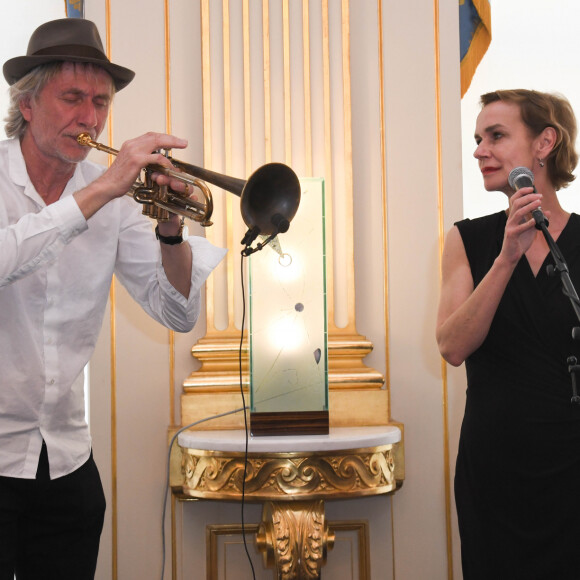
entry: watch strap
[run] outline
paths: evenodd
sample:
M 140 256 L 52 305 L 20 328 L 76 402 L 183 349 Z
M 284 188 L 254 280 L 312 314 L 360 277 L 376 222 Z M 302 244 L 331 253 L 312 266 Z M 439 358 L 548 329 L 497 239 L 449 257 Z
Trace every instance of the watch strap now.
M 155 229 L 155 233 L 158 240 L 162 243 L 169 245 L 176 245 L 180 244 L 184 241 L 182 233 L 182 228 L 180 228 L 179 234 L 174 236 L 164 236 L 159 233 L 158 224 Z

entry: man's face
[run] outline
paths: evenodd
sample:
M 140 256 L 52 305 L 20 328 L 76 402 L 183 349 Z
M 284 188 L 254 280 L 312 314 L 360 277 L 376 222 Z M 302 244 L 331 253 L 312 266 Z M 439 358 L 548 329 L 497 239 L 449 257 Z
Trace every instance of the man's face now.
M 77 135 L 83 132 L 89 133 L 92 139 L 96 139 L 101 132 L 106 121 L 113 94 L 113 83 L 109 74 L 101 68 L 69 63 L 64 63 L 62 70 L 44 86 L 37 98 L 24 101 L 20 104 L 21 111 L 28 124 L 23 140 L 27 141 L 26 145 L 48 161 L 59 161 L 67 164 L 79 162 L 88 156 L 89 148 L 79 145 L 76 140 Z

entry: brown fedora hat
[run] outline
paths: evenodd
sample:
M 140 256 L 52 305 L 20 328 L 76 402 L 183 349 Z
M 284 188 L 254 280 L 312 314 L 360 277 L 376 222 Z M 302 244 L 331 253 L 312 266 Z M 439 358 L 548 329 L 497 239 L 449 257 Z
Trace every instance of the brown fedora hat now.
M 134 72 L 126 68 L 111 63 L 105 54 L 99 33 L 95 24 L 91 21 L 79 18 L 63 18 L 44 23 L 33 32 L 29 42 L 26 56 L 12 58 L 4 64 L 3 71 L 6 81 L 11 85 L 20 79 L 37 66 L 46 63 L 58 61 L 92 63 L 101 67 L 107 71 L 113 79 L 116 91 L 120 90 L 129 84 L 135 76 Z

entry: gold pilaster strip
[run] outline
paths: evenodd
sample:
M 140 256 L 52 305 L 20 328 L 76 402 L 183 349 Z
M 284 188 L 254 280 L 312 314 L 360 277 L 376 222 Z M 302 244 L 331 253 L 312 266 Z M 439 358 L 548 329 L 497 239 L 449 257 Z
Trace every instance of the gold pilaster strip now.
M 354 240 L 353 189 L 352 158 L 352 113 L 351 90 L 350 57 L 350 29 L 349 0 L 342 0 L 342 55 L 344 134 L 344 172 L 345 190 L 344 200 L 347 217 L 344 234 L 347 240 Z M 347 268 L 346 267 L 347 291 L 347 312 L 348 324 L 344 331 L 356 332 L 355 323 L 355 295 L 354 272 L 354 243 L 347 243 L 345 248 Z
M 170 73 L 171 69 L 170 34 L 170 22 L 169 5 L 168 0 L 164 0 L 164 27 L 165 57 L 165 97 L 166 105 L 165 109 L 166 121 L 166 132 L 170 134 L 172 129 L 171 112 L 171 94 Z
M 391 495 L 389 499 L 390 501 L 391 528 L 392 546 L 392 575 L 393 579 L 396 579 L 396 562 L 395 539 L 395 534 L 394 511 L 394 505 L 393 496 Z
M 209 9 L 209 0 L 201 0 L 200 5 L 201 34 L 202 84 L 203 131 L 203 153 L 204 167 L 212 168 L 212 145 L 211 122 L 211 79 L 210 36 Z M 209 276 L 205 283 L 206 285 L 206 294 L 208 298 L 206 301 L 206 313 L 207 335 L 211 335 L 216 332 L 215 321 L 215 310 L 214 299 L 215 285 L 213 276 Z M 215 243 L 213 228 L 207 228 L 206 235 L 209 240 Z
M 311 87 L 310 76 L 311 72 L 310 57 L 310 31 L 309 8 L 309 0 L 303 0 L 302 11 L 303 56 L 303 72 L 304 94 L 304 146 L 305 176 L 312 176 L 313 167 L 312 150 L 312 130 L 311 107 Z
M 244 143 L 245 175 L 250 176 L 254 169 L 253 164 L 252 135 L 251 94 L 251 78 L 250 25 L 249 0 L 243 0 L 242 7 L 242 25 L 243 57 L 244 125 Z M 246 274 L 239 268 L 235 268 L 234 285 L 235 288 L 241 288 L 242 278 Z M 238 292 L 240 299 L 240 328 L 241 324 L 242 312 L 245 306 L 242 302 L 242 293 Z M 247 319 L 246 317 L 244 331 L 248 328 Z M 234 334 L 237 336 L 237 330 Z
M 166 133 L 171 134 L 172 130 L 171 69 L 171 52 L 169 0 L 164 0 L 164 31 L 165 53 L 165 95 Z M 172 329 L 168 331 L 169 365 L 169 426 L 177 425 L 177 419 L 175 411 L 175 333 Z M 171 562 L 172 580 L 176 580 L 177 576 L 177 553 L 175 513 L 175 499 L 172 495 L 171 500 L 171 511 L 170 515 L 171 529 Z M 164 521 L 161 525 L 165 525 Z
M 116 322 L 115 277 L 113 277 L 110 290 L 110 338 L 111 390 L 110 394 L 111 416 L 111 488 L 112 552 L 112 580 L 117 580 L 118 576 L 118 501 L 117 478 L 117 414 L 116 410 L 117 404 L 116 396 L 117 384 L 116 370 L 117 366 L 116 357 Z M 106 56 L 111 60 L 111 5 L 110 0 L 106 0 L 105 7 L 106 35 Z M 113 143 L 113 116 L 111 108 L 108 119 L 108 135 L 109 143 Z M 112 160 L 109 154 L 108 162 L 110 166 Z
M 223 0 L 222 4 L 223 16 L 223 34 L 222 38 L 223 56 L 224 128 L 225 160 L 225 175 L 232 175 L 232 127 L 231 96 L 232 92 L 231 83 L 231 42 L 230 5 L 229 0 Z M 234 277 L 234 252 L 229 252 L 226 257 L 227 267 L 227 316 L 229 329 L 234 329 Z M 233 233 L 233 199 L 231 195 L 225 195 L 226 215 L 226 243 L 228 248 L 234 248 Z
M 166 132 L 170 135 L 172 131 L 171 108 L 171 83 L 170 68 L 171 64 L 170 41 L 170 23 L 169 0 L 164 0 L 164 29 L 165 51 L 165 93 L 166 105 L 165 109 L 166 117 Z M 174 425 L 178 422 L 175 413 L 175 335 L 174 331 L 168 330 L 169 350 L 169 417 L 170 425 Z
M 118 556 L 118 543 L 117 539 L 118 529 L 117 457 L 117 434 L 116 391 L 117 384 L 116 371 L 116 319 L 115 310 L 116 306 L 115 295 L 115 280 L 113 279 L 110 290 L 110 305 L 111 343 L 110 347 L 111 351 L 111 441 L 111 462 L 112 484 L 111 497 L 112 519 L 112 576 L 113 580 L 117 580 Z
M 177 580 L 177 536 L 176 513 L 176 497 L 171 493 L 171 526 L 172 548 L 172 580 Z
M 324 142 L 325 190 L 325 206 L 327 218 L 325 224 L 327 242 L 326 247 L 327 259 L 326 263 L 327 273 L 326 279 L 327 289 L 328 327 L 329 336 L 338 331 L 335 324 L 334 277 L 334 253 L 332 241 L 333 237 L 333 179 L 331 117 L 330 74 L 329 20 L 329 11 L 328 0 L 322 0 L 322 61 L 323 71 L 322 75 L 323 89 Z
M 388 231 L 388 211 L 386 133 L 385 100 L 384 57 L 383 32 L 383 5 L 382 0 L 377 1 L 379 79 L 379 104 L 380 126 L 381 180 L 382 212 L 383 266 L 384 277 L 383 290 L 384 333 L 385 339 L 385 378 L 389 416 L 389 421 L 391 418 L 390 377 L 390 346 L 389 339 L 390 335 L 389 302 Z M 396 579 L 395 548 L 395 530 L 393 496 L 390 496 L 390 505 L 391 553 L 391 563 L 392 577 Z
M 434 0 L 434 46 L 435 68 L 435 108 L 437 151 L 437 182 L 439 241 L 439 262 L 441 267 L 444 239 L 443 190 L 442 136 L 441 119 L 441 83 L 440 60 L 439 0 Z M 441 359 L 442 386 L 443 434 L 444 474 L 444 484 L 446 527 L 447 562 L 448 570 L 448 579 L 453 580 L 452 526 L 451 519 L 451 483 L 450 479 L 449 442 L 448 397 L 447 370 L 445 362 Z
M 253 168 L 252 157 L 251 112 L 251 86 L 250 63 L 250 29 L 249 0 L 243 0 L 242 9 L 243 45 L 244 68 L 243 72 L 244 84 L 244 132 L 245 154 L 245 168 L 247 177 L 251 174 Z
M 282 9 L 283 7 L 283 54 L 284 100 L 285 136 L 285 163 L 291 167 L 292 162 L 292 139 L 291 116 L 291 96 L 290 89 L 291 85 L 290 68 L 290 24 L 288 0 L 283 0 Z
M 382 18 L 383 20 L 382 0 L 377 0 L 378 14 L 378 37 L 379 59 L 379 99 L 380 129 L 381 173 L 382 219 L 383 261 L 384 282 L 383 287 L 384 306 L 383 304 L 384 320 L 385 352 L 385 382 L 387 387 L 388 407 L 390 412 L 390 346 L 389 339 L 390 335 L 389 328 L 390 323 L 389 316 L 389 289 L 388 238 L 388 208 L 387 185 L 386 127 L 385 110 L 384 52 Z
M 271 161 L 272 157 L 271 126 L 271 84 L 270 69 L 271 65 L 270 58 L 270 33 L 269 10 L 269 0 L 263 0 L 262 5 L 262 18 L 263 54 L 264 88 L 264 128 L 265 150 L 265 159 L 267 163 Z

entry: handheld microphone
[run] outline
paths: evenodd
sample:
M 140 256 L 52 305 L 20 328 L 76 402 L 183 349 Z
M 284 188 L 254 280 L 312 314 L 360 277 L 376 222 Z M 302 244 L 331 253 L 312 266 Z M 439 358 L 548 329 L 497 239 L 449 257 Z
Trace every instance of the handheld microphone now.
M 525 167 L 515 167 L 510 173 L 508 179 L 509 184 L 512 189 L 517 190 L 524 187 L 533 187 L 535 193 L 536 191 L 534 184 L 534 176 L 532 171 Z M 541 229 L 544 223 L 546 227 L 550 224 L 540 207 L 531 212 L 536 224 L 536 229 Z

